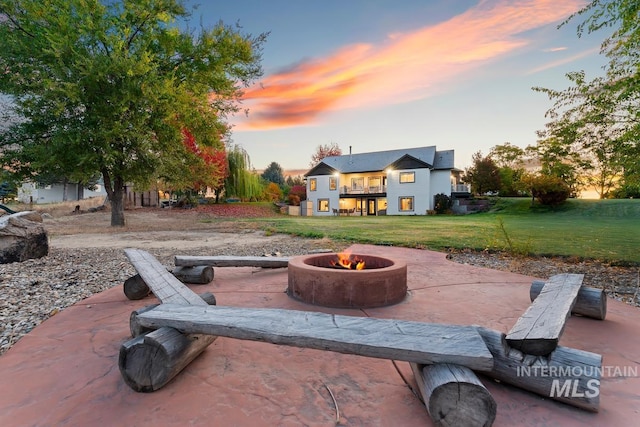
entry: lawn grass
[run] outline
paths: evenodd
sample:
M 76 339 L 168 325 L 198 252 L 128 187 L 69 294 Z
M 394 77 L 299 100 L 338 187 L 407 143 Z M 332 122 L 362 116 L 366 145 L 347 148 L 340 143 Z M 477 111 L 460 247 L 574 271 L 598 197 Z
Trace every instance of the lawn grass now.
M 264 230 L 307 237 L 328 238 L 352 242 L 420 248 L 436 250 L 461 249 L 507 251 L 517 255 L 563 256 L 602 260 L 622 264 L 640 264 L 640 200 L 570 200 L 561 207 L 550 208 L 537 205 L 532 208 L 530 199 L 516 198 L 512 199 L 496 199 L 491 212 L 466 215 L 403 216 L 302 217 L 285 215 L 266 218 L 251 218 Z

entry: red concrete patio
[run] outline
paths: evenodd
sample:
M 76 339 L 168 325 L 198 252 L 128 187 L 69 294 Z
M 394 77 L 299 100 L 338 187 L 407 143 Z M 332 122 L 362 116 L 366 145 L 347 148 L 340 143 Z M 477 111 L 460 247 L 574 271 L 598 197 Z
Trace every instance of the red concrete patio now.
M 162 390 L 147 394 L 134 392 L 123 382 L 117 365 L 120 345 L 129 339 L 129 315 L 132 310 L 158 301 L 152 296 L 140 301 L 127 301 L 120 286 L 75 304 L 40 325 L 0 358 L 0 426 L 175 426 L 196 425 L 219 426 L 336 426 L 336 410 L 329 388 L 337 401 L 342 426 L 432 426 L 424 404 L 411 392 L 416 386 L 408 363 L 224 338 L 219 338 Z M 212 284 L 189 286 L 197 293 L 209 291 L 216 295 L 218 306 L 271 307 L 352 315 L 468 325 L 476 324 L 507 332 L 529 305 L 529 288 L 532 280 L 543 279 L 452 263 L 441 253 L 400 248 L 354 245 L 351 251 L 406 260 L 408 267 L 408 297 L 398 305 L 367 310 L 325 309 L 293 300 L 286 295 L 287 269 L 217 268 Z M 640 378 L 604 370 L 600 390 L 600 413 L 590 413 L 481 377 L 498 404 L 495 426 L 635 426 L 640 416 Z M 615 301 L 609 301 L 607 319 L 602 321 L 573 316 L 567 322 L 561 345 L 603 354 L 603 366 L 640 371 L 640 309 Z

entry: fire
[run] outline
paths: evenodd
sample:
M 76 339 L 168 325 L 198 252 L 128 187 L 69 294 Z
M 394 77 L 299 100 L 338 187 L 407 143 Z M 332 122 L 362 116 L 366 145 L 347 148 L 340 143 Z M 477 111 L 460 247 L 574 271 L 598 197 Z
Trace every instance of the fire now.
M 331 266 L 337 266 L 345 268 L 345 269 L 362 270 L 365 268 L 365 261 L 359 258 L 355 257 L 352 258 L 350 253 L 346 252 L 342 252 L 337 254 L 338 261 L 331 261 Z

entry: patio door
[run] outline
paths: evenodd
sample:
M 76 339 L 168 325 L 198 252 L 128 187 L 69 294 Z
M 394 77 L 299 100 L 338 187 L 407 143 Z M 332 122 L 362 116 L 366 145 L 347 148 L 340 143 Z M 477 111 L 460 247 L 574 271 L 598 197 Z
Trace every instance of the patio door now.
M 375 198 L 370 198 L 368 199 L 367 200 L 367 215 L 376 215 L 377 211 L 377 203 Z

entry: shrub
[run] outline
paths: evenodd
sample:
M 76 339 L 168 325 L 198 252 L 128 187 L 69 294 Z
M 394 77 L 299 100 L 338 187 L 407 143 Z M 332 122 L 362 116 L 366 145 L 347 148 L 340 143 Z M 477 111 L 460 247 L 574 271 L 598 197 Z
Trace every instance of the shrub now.
M 282 191 L 279 185 L 273 182 L 271 182 L 267 185 L 265 193 L 269 201 L 277 201 L 282 199 Z
M 452 201 L 450 197 L 443 193 L 439 193 L 434 196 L 434 209 L 436 213 L 441 214 L 445 213 L 449 211 L 452 205 Z
M 561 178 L 548 175 L 538 175 L 531 177 L 529 177 L 528 182 L 531 189 L 531 195 L 543 205 L 554 206 L 560 205 L 564 203 L 570 195 L 571 191 L 569 187 Z
M 306 200 L 306 187 L 303 185 L 295 185 L 293 186 L 292 186 L 289 192 L 290 195 L 294 195 L 299 197 L 299 201 L 303 201 Z
M 293 194 L 289 194 L 288 198 L 289 204 L 290 205 L 295 206 L 299 206 L 300 204 L 300 197 L 297 195 Z

